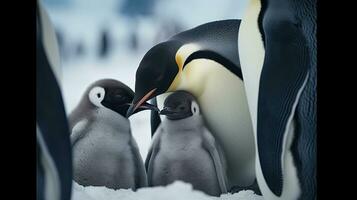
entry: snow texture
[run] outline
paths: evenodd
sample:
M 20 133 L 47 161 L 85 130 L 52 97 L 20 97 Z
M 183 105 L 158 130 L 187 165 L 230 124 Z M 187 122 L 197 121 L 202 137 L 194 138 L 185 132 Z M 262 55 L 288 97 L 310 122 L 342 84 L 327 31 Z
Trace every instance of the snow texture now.
M 104 187 L 100 187 L 90 186 L 85 187 L 73 182 L 72 200 L 118 200 L 122 199 L 129 200 L 195 200 L 263 200 L 263 197 L 255 194 L 252 190 L 240 191 L 239 193 L 231 194 L 224 194 L 219 197 L 215 197 L 207 195 L 200 191 L 194 190 L 190 184 L 179 181 L 175 181 L 175 182 L 165 187 L 159 187 L 143 188 L 139 189 L 135 192 L 129 189 L 123 189 L 115 190 Z

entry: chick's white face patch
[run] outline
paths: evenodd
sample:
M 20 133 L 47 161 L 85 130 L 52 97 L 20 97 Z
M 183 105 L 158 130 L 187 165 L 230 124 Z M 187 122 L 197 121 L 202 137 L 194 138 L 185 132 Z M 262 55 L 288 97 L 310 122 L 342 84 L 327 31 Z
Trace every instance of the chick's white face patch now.
M 104 88 L 100 87 L 97 86 L 97 87 L 92 88 L 90 92 L 89 93 L 89 100 L 90 100 L 92 104 L 96 105 L 98 107 L 104 107 L 101 102 L 102 102 L 105 96 L 105 92 Z
M 194 115 L 199 115 L 200 113 L 198 104 L 194 101 L 191 103 L 191 111 L 193 114 Z

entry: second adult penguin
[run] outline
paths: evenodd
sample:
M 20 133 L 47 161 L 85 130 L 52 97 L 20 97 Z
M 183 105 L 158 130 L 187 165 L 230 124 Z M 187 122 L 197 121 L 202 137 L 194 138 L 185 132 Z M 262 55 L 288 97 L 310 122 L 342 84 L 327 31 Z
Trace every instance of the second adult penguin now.
M 134 93 L 128 86 L 118 81 L 111 79 L 102 79 L 89 86 L 78 105 L 69 116 L 69 121 L 71 133 L 71 139 L 73 155 L 73 176 L 75 181 L 82 185 L 103 186 L 114 189 L 125 188 L 130 188 L 134 190 L 147 185 L 147 178 L 143 163 L 136 143 L 131 133 L 129 120 L 124 116 L 133 97 Z M 140 109 L 147 109 L 146 105 Z
M 159 113 L 167 117 L 161 124 L 154 135 L 153 141 L 145 163 L 147 169 L 149 186 L 167 185 L 176 180 L 187 182 L 192 184 L 194 189 L 202 191 L 210 195 L 217 196 L 227 192 L 227 187 L 226 166 L 224 156 L 217 142 L 210 132 L 205 126 L 200 113 L 199 107 L 193 96 L 189 93 L 182 91 L 178 91 L 167 97 L 164 103 L 164 109 Z

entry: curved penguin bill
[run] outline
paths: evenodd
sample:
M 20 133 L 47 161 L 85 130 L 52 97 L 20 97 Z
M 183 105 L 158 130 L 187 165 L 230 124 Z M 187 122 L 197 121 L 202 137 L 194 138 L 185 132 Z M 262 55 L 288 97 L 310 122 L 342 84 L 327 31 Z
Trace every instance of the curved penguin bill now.
M 315 36 L 307 35 L 303 27 L 304 19 L 298 17 L 296 10 L 302 8 L 297 8 L 291 1 L 269 0 L 251 0 L 248 7 L 244 20 L 245 24 L 242 24 L 239 35 L 239 49 L 242 62 L 242 69 L 243 75 L 246 79 L 247 98 L 250 99 L 250 109 L 256 136 L 257 156 L 257 178 L 259 185 L 264 197 L 271 199 L 294 199 L 298 198 L 301 192 L 297 175 L 296 158 L 291 158 L 292 145 L 290 140 L 294 140 L 294 135 L 298 129 L 291 131 L 294 121 L 295 111 L 300 100 L 300 97 L 306 85 L 311 67 L 311 46 L 315 46 L 306 38 Z M 247 52 L 259 54 L 260 58 L 256 61 L 252 61 Z M 253 76 L 247 68 L 252 67 L 258 67 Z M 249 43 L 256 44 L 252 49 L 243 43 Z M 314 15 L 313 6 L 309 10 L 311 15 Z
M 132 104 L 133 103 L 115 104 L 116 103 L 105 97 L 102 103 L 105 107 L 109 108 L 114 111 L 125 117 L 126 116 L 126 112 L 128 111 Z M 147 102 L 144 102 L 138 106 L 132 114 L 135 114 L 142 111 L 147 110 L 151 110 L 157 112 L 159 111 L 157 107 L 157 106 L 151 104 Z
M 176 51 L 179 47 L 180 44 L 176 41 L 167 41 L 159 44 L 155 46 L 146 53 L 139 66 L 136 73 L 135 94 L 131 105 L 127 112 L 127 117 L 131 116 L 142 104 L 153 98 L 158 95 L 167 91 L 171 83 L 177 74 L 178 72 L 178 68 L 174 66 L 176 65 L 174 57 Z
M 243 79 L 240 68 L 237 43 L 231 41 L 236 41 L 240 22 L 240 20 L 222 20 L 204 24 L 195 28 L 182 32 L 174 36 L 167 41 L 159 44 L 155 46 L 147 52 L 142 60 L 136 73 L 135 96 L 131 106 L 127 113 L 127 117 L 134 113 L 137 108 L 143 103 L 163 93 L 174 91 L 177 87 L 178 81 L 180 74 L 187 64 L 194 60 L 203 58 L 212 60 L 221 64 L 241 79 Z M 153 118 L 158 118 L 155 114 Z

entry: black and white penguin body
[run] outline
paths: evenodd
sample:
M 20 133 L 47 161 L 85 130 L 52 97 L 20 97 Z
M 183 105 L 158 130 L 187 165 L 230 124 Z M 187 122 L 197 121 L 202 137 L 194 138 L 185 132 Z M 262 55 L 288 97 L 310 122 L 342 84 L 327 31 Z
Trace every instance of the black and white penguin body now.
M 147 185 L 147 181 L 146 174 L 141 156 L 137 145 L 131 133 L 129 120 L 124 116 L 133 97 L 133 92 L 130 88 L 118 81 L 110 79 L 103 79 L 92 84 L 87 90 L 77 108 L 70 114 L 69 118 L 73 156 L 74 180 L 82 185 L 104 186 L 115 189 L 124 188 L 130 188 L 134 190 Z
M 238 50 L 237 37 L 241 20 L 223 20 L 208 23 L 180 33 L 150 49 L 143 58 L 136 73 L 135 92 L 133 104 L 129 110 L 128 117 L 141 103 L 157 97 L 157 106 L 161 109 L 167 93 L 182 90 L 192 94 L 199 104 L 207 126 L 215 138 L 221 145 L 227 159 L 227 174 L 229 181 L 229 189 L 233 186 L 249 186 L 255 182 L 255 156 L 254 135 L 241 71 Z M 160 121 L 154 112 L 151 125 L 156 126 L 160 125 Z M 153 126 L 152 130 L 157 129 Z
M 166 93 L 181 90 L 188 91 L 196 97 L 208 126 L 215 137 L 222 145 L 227 161 L 227 171 L 230 187 L 234 186 L 245 187 L 251 185 L 256 178 L 264 198 L 271 200 L 290 199 L 313 199 L 316 195 L 316 57 L 316 0 L 250 0 L 242 20 L 227 20 L 211 22 L 180 33 L 150 49 L 143 58 L 136 73 L 135 94 L 133 104 L 128 111 L 128 117 L 144 102 L 155 98 L 158 107 L 163 104 Z M 153 113 L 152 117 L 153 131 L 160 125 L 160 119 Z
M 273 200 L 288 199 L 316 199 L 316 193 L 316 15 L 316 0 L 250 0 L 241 24 L 238 36 L 238 47 L 244 83 L 247 93 L 247 98 L 255 135 L 256 151 L 256 177 L 261 191 L 265 199 Z
M 218 196 L 223 193 L 227 193 L 227 188 L 226 165 L 224 155 L 217 142 L 209 130 L 205 126 L 203 119 L 200 114 L 200 110 L 196 101 L 192 95 L 186 92 L 178 91 L 167 97 L 164 104 L 164 109 L 159 113 L 167 116 L 158 128 L 153 138 L 153 142 L 146 160 L 145 164 L 147 168 L 149 186 L 157 186 L 170 184 L 176 180 L 184 181 L 192 184 L 194 189 L 202 191 L 210 195 Z
M 61 90 L 61 77 L 60 58 L 54 28 L 45 9 L 39 0 L 38 0 L 36 8 L 36 143 L 36 165 L 37 171 L 36 176 L 36 196 L 38 200 L 46 199 L 67 200 L 71 198 L 72 180 L 72 168 L 71 149 L 68 126 Z

